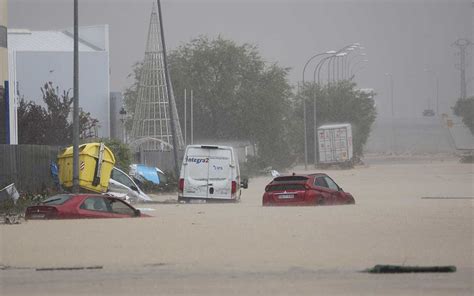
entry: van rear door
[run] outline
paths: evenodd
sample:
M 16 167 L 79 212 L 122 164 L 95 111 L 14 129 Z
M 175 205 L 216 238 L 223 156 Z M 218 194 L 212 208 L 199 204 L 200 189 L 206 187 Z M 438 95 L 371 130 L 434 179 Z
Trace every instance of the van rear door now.
M 208 185 L 209 163 L 209 149 L 205 149 L 198 147 L 188 147 L 186 152 L 185 165 L 183 166 L 184 172 L 184 190 L 183 195 L 187 198 L 208 198 Z
M 220 148 L 216 149 L 209 149 L 208 182 L 208 198 L 217 199 L 231 199 L 232 181 L 234 178 L 233 174 L 233 170 L 231 166 L 232 162 L 232 151 L 228 148 Z

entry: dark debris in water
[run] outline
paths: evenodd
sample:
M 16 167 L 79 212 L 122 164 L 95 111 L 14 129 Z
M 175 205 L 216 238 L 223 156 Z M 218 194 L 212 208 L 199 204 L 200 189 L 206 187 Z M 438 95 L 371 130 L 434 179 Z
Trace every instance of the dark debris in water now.
M 392 265 L 375 265 L 374 267 L 366 270 L 364 272 L 380 274 L 385 273 L 447 273 L 456 272 L 456 266 L 414 266 Z

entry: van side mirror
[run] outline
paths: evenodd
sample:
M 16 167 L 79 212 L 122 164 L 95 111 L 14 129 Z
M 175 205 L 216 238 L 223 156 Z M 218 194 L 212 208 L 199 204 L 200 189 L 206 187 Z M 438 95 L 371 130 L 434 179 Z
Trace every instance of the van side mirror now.
M 243 178 L 241 182 L 241 187 L 245 189 L 249 188 L 248 187 L 248 180 L 247 178 Z

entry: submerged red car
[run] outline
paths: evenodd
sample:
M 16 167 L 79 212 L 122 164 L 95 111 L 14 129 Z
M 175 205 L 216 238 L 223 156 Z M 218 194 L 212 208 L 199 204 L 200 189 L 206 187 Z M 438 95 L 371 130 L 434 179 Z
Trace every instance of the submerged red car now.
M 25 219 L 69 219 L 92 218 L 120 218 L 141 217 L 148 216 L 143 214 L 137 209 L 120 199 L 110 196 L 94 194 L 59 194 L 51 197 L 45 200 L 40 204 L 35 206 L 31 206 L 26 209 Z
M 355 200 L 351 194 L 342 190 L 328 175 L 321 173 L 315 173 L 317 174 L 282 176 L 275 178 L 265 187 L 265 191 L 262 202 L 263 206 L 296 206 L 319 205 L 331 205 L 354 204 Z

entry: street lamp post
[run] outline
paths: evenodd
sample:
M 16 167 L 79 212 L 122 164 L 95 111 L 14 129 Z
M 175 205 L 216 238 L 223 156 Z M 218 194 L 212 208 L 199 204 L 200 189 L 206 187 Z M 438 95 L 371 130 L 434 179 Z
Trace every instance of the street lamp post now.
M 434 70 L 430 69 L 424 69 L 424 71 L 428 73 L 432 73 L 434 75 L 435 79 L 435 80 L 436 86 L 435 84 L 436 90 L 436 115 L 439 116 L 439 79 L 437 74 Z
M 359 69 L 360 71 L 360 67 L 358 70 L 357 67 L 357 66 L 361 64 L 361 63 L 365 63 L 370 61 L 367 59 L 362 59 L 364 60 L 360 60 L 354 63 L 354 64 L 351 68 L 350 73 L 351 71 L 351 76 L 352 78 Z
M 74 0 L 73 6 L 74 14 L 74 34 L 73 57 L 73 123 L 73 186 L 72 190 L 75 194 L 79 192 L 79 127 L 79 60 L 78 37 L 79 33 L 78 22 L 78 0 Z
M 119 113 L 121 117 L 120 122 L 121 120 L 122 126 L 122 139 L 123 143 L 126 143 L 125 125 L 125 118 L 127 113 L 124 107 L 125 106 L 122 106 L 119 112 Z
M 385 75 L 389 77 L 390 81 L 390 94 L 391 110 L 391 114 L 393 118 L 394 116 L 394 108 L 393 91 L 393 75 L 390 73 L 385 73 Z
M 347 69 L 346 67 L 347 72 L 347 76 L 350 78 L 351 78 L 353 73 L 351 71 L 353 67 L 352 68 L 352 63 L 357 59 L 355 58 L 365 57 L 366 55 L 366 53 L 360 53 L 356 54 L 351 58 L 348 60 Z M 356 63 L 358 63 L 357 61 Z
M 307 170 L 308 159 L 307 142 L 307 130 L 306 105 L 306 101 L 303 95 L 303 110 L 304 116 L 303 114 L 304 126 L 304 152 L 305 170 Z M 322 56 L 328 54 L 332 54 L 332 52 L 325 52 L 323 53 L 319 53 L 314 55 L 308 59 L 303 68 L 302 75 L 302 88 L 304 91 L 305 85 L 305 71 L 308 65 L 311 61 L 317 57 Z M 314 126 L 316 126 L 316 100 L 314 96 L 313 100 L 314 110 Z

